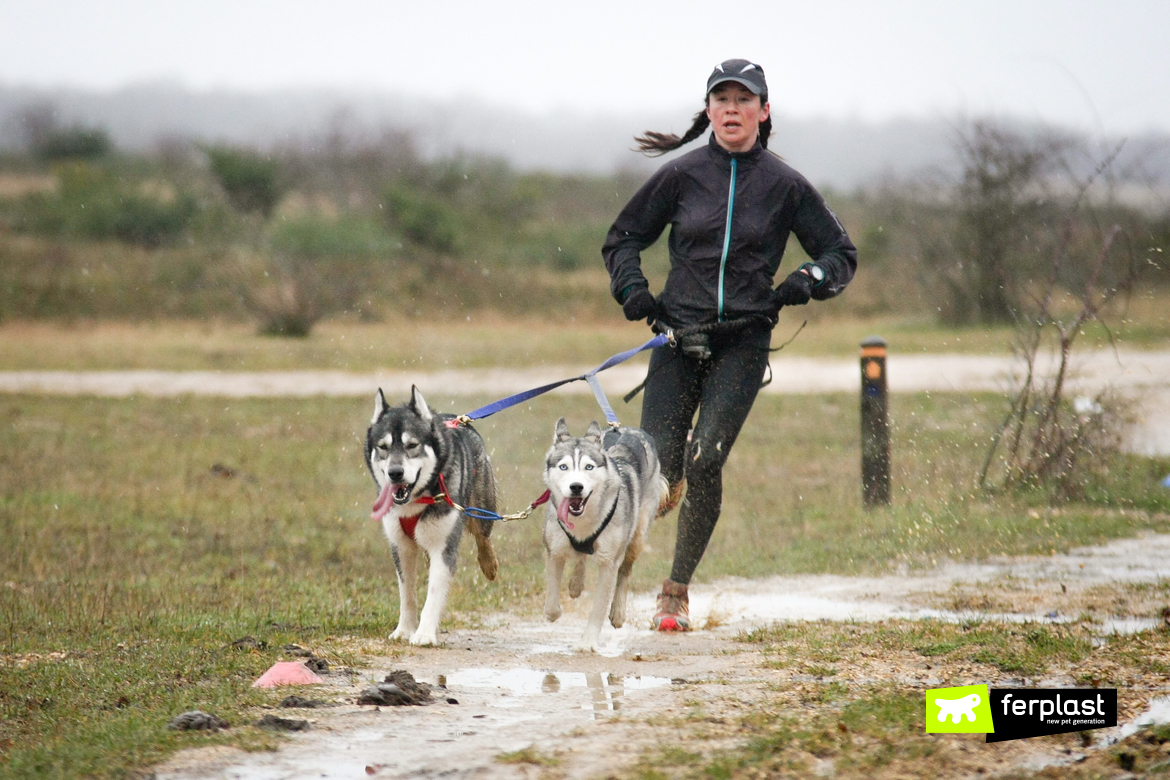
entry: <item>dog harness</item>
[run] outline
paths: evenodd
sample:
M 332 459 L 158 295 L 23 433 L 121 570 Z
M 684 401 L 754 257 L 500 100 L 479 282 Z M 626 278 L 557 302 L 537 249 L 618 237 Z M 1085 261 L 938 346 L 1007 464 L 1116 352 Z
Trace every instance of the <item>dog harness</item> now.
M 415 531 L 419 521 L 429 506 L 443 501 L 452 507 L 456 506 L 449 496 L 443 476 L 440 472 L 438 479 L 440 493 L 436 496 L 418 496 L 413 503 L 428 505 L 419 513 L 411 517 L 398 517 L 399 523 L 404 534 L 411 540 L 415 540 Z
M 421 512 L 413 517 L 398 517 L 400 526 L 405 535 L 413 541 L 415 538 L 415 530 L 418 522 L 422 514 Z
M 592 535 L 583 540 L 576 539 L 569 531 L 558 516 L 558 522 L 562 528 L 571 545 L 576 552 L 588 555 L 593 555 L 595 551 L 594 546 L 596 541 L 612 519 L 616 511 L 617 504 L 620 499 L 620 490 L 611 508 L 601 524 Z

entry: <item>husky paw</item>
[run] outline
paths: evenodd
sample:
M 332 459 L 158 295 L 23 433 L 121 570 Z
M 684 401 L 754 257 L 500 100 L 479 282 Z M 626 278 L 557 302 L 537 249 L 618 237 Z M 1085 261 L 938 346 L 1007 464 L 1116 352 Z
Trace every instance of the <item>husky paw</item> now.
M 577 651 L 584 653 L 599 653 L 599 643 L 597 639 L 591 639 L 587 637 L 583 637 L 581 641 L 577 645 Z
M 625 622 L 627 602 L 627 589 L 620 584 L 611 603 L 609 614 L 609 620 L 612 626 L 619 629 Z
M 548 604 L 546 603 L 544 610 L 544 615 L 549 622 L 554 622 L 559 619 L 563 613 L 562 605 L 558 602 L 554 605 Z
M 568 585 L 568 594 L 572 600 L 579 597 L 584 590 L 585 572 L 585 568 L 583 564 L 577 564 L 570 578 Z
M 409 639 L 409 644 L 416 646 L 434 646 L 439 645 L 435 632 L 424 632 L 420 630 L 412 634 Z
M 400 625 L 389 635 L 388 639 L 392 641 L 400 641 L 405 640 L 414 633 L 414 629 L 405 627 Z

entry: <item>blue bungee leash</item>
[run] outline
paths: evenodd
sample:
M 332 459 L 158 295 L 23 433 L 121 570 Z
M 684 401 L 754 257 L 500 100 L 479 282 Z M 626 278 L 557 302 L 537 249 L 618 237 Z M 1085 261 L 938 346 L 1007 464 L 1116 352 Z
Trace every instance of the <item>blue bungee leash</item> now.
M 461 424 L 467 424 L 475 420 L 479 420 L 543 394 L 563 385 L 577 381 L 587 381 L 610 426 L 617 426 L 619 422 L 597 378 L 597 374 L 621 363 L 646 350 L 665 345 L 670 342 L 670 334 L 659 334 L 640 346 L 614 355 L 597 367 L 584 374 L 561 380 L 515 394 L 486 405 L 457 417 L 456 421 Z

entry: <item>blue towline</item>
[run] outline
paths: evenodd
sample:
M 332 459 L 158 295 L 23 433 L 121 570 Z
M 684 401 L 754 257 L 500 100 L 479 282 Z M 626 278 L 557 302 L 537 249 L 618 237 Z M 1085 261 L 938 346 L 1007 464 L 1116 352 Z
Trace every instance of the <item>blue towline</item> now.
M 640 346 L 614 355 L 597 367 L 581 375 L 564 379 L 512 395 L 479 408 L 458 417 L 458 421 L 464 423 L 484 418 L 569 383 L 577 381 L 587 381 L 609 424 L 616 426 L 619 422 L 596 376 L 600 372 L 626 361 L 640 352 L 670 343 L 667 334 L 659 334 Z

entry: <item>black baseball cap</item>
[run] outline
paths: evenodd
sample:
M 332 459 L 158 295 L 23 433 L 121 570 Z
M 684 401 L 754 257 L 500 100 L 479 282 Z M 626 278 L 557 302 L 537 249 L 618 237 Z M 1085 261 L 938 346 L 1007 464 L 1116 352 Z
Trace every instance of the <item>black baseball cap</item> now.
M 729 81 L 737 82 L 748 88 L 754 95 L 763 95 L 768 93 L 763 68 L 745 59 L 731 59 L 723 62 L 715 67 L 707 83 L 707 90 L 708 94 L 719 84 Z

